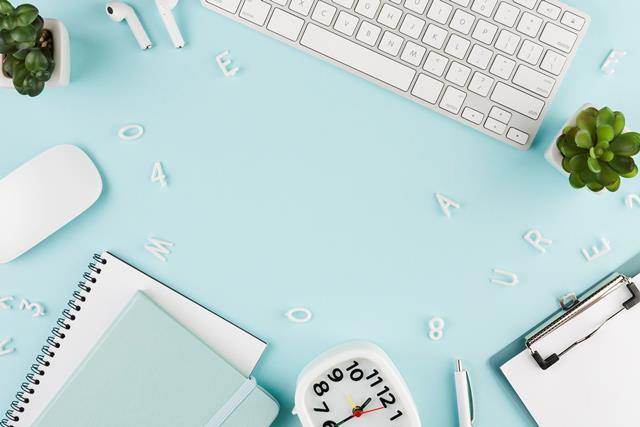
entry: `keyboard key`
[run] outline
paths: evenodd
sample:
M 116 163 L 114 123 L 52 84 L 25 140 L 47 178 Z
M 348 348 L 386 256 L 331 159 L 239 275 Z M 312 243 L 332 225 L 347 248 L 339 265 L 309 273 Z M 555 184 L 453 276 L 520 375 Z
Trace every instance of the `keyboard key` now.
M 471 122 L 477 125 L 481 124 L 482 121 L 484 117 L 484 115 L 480 112 L 476 110 L 466 106 L 462 113 L 462 117 Z
M 512 80 L 514 84 L 529 90 L 537 94 L 545 97 L 549 97 L 555 85 L 556 80 L 525 65 L 520 65 L 517 70 Z
M 427 15 L 427 17 L 441 24 L 445 24 L 449 17 L 453 8 L 452 6 L 440 0 L 433 0 L 432 4 Z
M 479 20 L 477 25 L 473 32 L 472 37 L 477 40 L 487 44 L 491 45 L 496 34 L 498 29 L 496 25 L 483 20 Z
M 567 11 L 562 15 L 561 23 L 570 27 L 577 31 L 581 30 L 585 23 L 585 19 L 571 12 Z
M 239 4 L 240 4 L 240 0 L 206 0 L 207 3 L 220 8 L 228 12 L 236 14 L 235 13 L 237 12 Z
M 333 33 L 310 22 L 307 26 L 300 43 L 305 46 L 317 52 L 344 64 L 401 90 L 407 91 L 415 75 L 415 71 L 408 67 Z
M 428 55 L 423 68 L 427 71 L 439 77 L 443 75 L 447 64 L 449 60 L 446 56 L 441 55 L 434 51 L 431 51 Z
M 537 10 L 541 15 L 545 16 L 554 20 L 558 18 L 560 14 L 561 10 L 559 7 L 545 1 L 542 1 L 539 6 Z
M 534 8 L 536 3 L 537 3 L 537 0 L 514 0 L 514 2 L 522 6 L 532 9 Z
M 335 15 L 337 9 L 333 6 L 322 1 L 318 1 L 314 10 L 311 17 L 312 19 L 325 25 L 330 25 L 334 15 Z
M 342 6 L 348 9 L 350 9 L 353 7 L 354 1 L 355 0 L 333 0 L 333 2 Z
M 333 27 L 338 31 L 348 36 L 352 36 L 358 23 L 358 18 L 344 11 L 340 11 L 340 12 Z
M 389 5 L 390 4 L 384 4 L 378 17 L 377 21 L 386 26 L 394 29 L 396 28 L 402 15 L 402 11 L 399 9 Z
M 520 130 L 512 127 L 508 131 L 506 136 L 511 140 L 522 145 L 526 144 L 528 140 L 529 136 L 527 133 Z
M 470 91 L 475 93 L 481 96 L 485 97 L 489 94 L 492 84 L 493 86 L 494 79 L 479 72 L 475 72 L 468 87 Z
M 514 68 L 516 63 L 512 60 L 504 56 L 498 54 L 495 59 L 489 71 L 490 73 L 502 78 L 508 80 Z
M 536 65 L 540 59 L 543 51 L 543 47 L 529 40 L 525 40 L 522 45 L 518 54 L 518 58 L 533 65 Z
M 499 122 L 507 124 L 513 115 L 509 112 L 498 107 L 493 106 L 488 116 L 494 119 L 499 121 Z
M 299 13 L 302 15 L 307 16 L 309 13 L 313 4 L 313 0 L 291 0 L 289 7 L 292 11 Z
M 516 21 L 519 14 L 520 10 L 512 5 L 505 2 L 501 2 L 495 15 L 494 20 L 508 27 L 513 27 Z
M 404 34 L 410 37 L 417 39 L 420 35 L 424 26 L 427 25 L 425 21 L 410 14 L 406 14 L 402 24 L 399 31 Z
M 466 97 L 466 93 L 451 86 L 448 86 L 444 94 L 440 103 L 440 107 L 454 114 L 458 114 Z
M 297 40 L 304 23 L 304 20 L 280 9 L 275 9 L 267 26 L 268 29 L 280 35 L 293 41 Z
M 436 49 L 441 49 L 448 34 L 447 31 L 433 24 L 429 24 L 426 31 L 422 41 L 432 47 Z
M 539 39 L 544 43 L 561 50 L 567 53 L 571 52 L 577 38 L 576 34 L 571 32 L 551 23 L 547 23 Z
M 495 44 L 496 49 L 500 50 L 510 55 L 514 55 L 521 39 L 521 37 L 517 35 L 506 30 L 502 30 L 499 35 L 497 40 Z
M 449 25 L 451 28 L 464 34 L 469 34 L 473 25 L 475 18 L 474 16 L 460 9 L 458 9 L 455 13 Z
M 490 62 L 494 52 L 477 44 L 472 48 L 472 49 L 467 59 L 468 63 L 477 67 L 481 69 L 486 69 Z
M 429 0 L 406 0 L 404 4 L 405 8 L 406 8 L 418 14 L 422 15 L 425 11 Z
M 464 87 L 469 76 L 471 72 L 470 68 L 453 61 L 445 78 L 446 80 L 459 86 Z
M 501 135 L 505 132 L 506 128 L 505 124 L 490 117 L 489 117 L 485 123 L 484 127 L 489 130 L 497 134 Z
M 425 48 L 413 42 L 407 42 L 400 58 L 405 61 L 415 66 L 419 66 L 426 52 Z
M 388 31 L 386 31 L 383 36 L 379 46 L 379 49 L 391 55 L 396 56 L 399 52 L 403 41 L 402 37 L 399 36 Z
M 378 9 L 380 4 L 380 0 L 358 0 L 355 10 L 355 12 L 360 14 L 368 18 L 373 18 Z
M 548 50 L 540 66 L 540 68 L 551 73 L 555 75 L 560 75 L 564 67 L 566 61 L 566 57 L 558 53 L 551 50 Z
M 446 47 L 445 52 L 459 59 L 463 59 L 469 47 L 470 43 L 468 40 L 461 37 L 455 34 L 452 34 Z
M 498 0 L 474 0 L 474 2 L 471 9 L 476 12 L 486 17 L 490 17 L 493 11 Z
M 378 37 L 381 32 L 381 28 L 370 23 L 366 21 L 363 21 L 357 34 L 356 39 L 367 44 L 371 46 L 375 46 Z
M 415 96 L 423 100 L 434 105 L 442 91 L 444 84 L 437 80 L 423 74 L 419 74 L 416 83 L 411 93 Z
M 271 7 L 271 5 L 261 0 L 245 0 L 244 4 L 240 12 L 240 17 L 241 17 L 258 25 L 262 26 L 266 19 Z
M 536 37 L 542 25 L 543 21 L 540 17 L 534 15 L 527 12 L 525 12 L 522 17 L 517 27 L 517 31 L 531 37 Z
M 520 90 L 516 89 L 501 82 L 498 82 L 491 96 L 491 100 L 499 104 L 535 120 L 539 118 L 545 105 L 544 102 Z

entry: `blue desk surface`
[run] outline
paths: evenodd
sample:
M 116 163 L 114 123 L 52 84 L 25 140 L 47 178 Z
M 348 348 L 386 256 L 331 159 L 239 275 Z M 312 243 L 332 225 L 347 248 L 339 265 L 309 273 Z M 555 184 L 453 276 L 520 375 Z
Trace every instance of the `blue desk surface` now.
M 570 290 L 579 291 L 640 250 L 633 229 L 640 224 L 640 209 L 626 209 L 623 196 L 640 190 L 640 180 L 626 182 L 618 193 L 601 196 L 573 190 L 542 156 L 557 128 L 583 103 L 607 104 L 626 112 L 631 127 L 640 127 L 637 80 L 640 5 L 626 0 L 585 0 L 580 7 L 592 15 L 592 26 L 531 151 L 519 152 L 408 101 L 207 10 L 195 0 L 183 0 L 175 13 L 189 45 L 179 52 L 173 48 L 152 1 L 132 0 L 156 47 L 149 51 L 139 51 L 126 24 L 116 24 L 105 17 L 103 1 L 39 2 L 44 16 L 59 18 L 69 26 L 72 46 L 72 85 L 49 91 L 34 101 L 5 90 L 0 93 L 0 176 L 41 151 L 58 143 L 75 143 L 90 153 L 104 176 L 105 194 L 86 214 L 15 262 L 0 267 L 0 293 L 46 303 L 47 317 L 35 319 L 20 311 L 0 311 L 0 337 L 13 336 L 17 352 L 0 358 L 0 402 L 4 410 L 70 295 L 91 254 L 107 248 L 271 343 L 255 376 L 283 405 L 277 426 L 299 425 L 290 413 L 297 374 L 307 362 L 323 350 L 348 339 L 368 339 L 381 344 L 405 375 L 426 426 L 455 426 L 456 414 L 452 377 L 454 357 L 461 357 L 470 370 L 477 394 L 478 426 L 519 426 L 527 422 L 502 389 L 487 362 L 491 355 L 556 308 L 556 297 Z M 174 252 L 164 264 L 142 249 L 150 235 L 175 242 Z M 521 235 L 534 226 L 555 242 L 545 255 L 525 244 Z M 579 249 L 596 244 L 601 236 L 611 240 L 613 252 L 588 264 Z M 514 288 L 495 286 L 489 281 L 493 267 L 518 272 L 522 283 Z M 613 77 L 604 76 L 598 69 L 612 47 L 628 51 Z M 224 78 L 213 58 L 227 48 L 241 71 L 235 78 Z M 293 306 L 306 306 L 316 314 L 312 322 L 302 325 L 289 323 L 282 314 Z M 115 133 L 127 123 L 142 123 L 148 132 L 137 142 L 121 142 Z M 451 219 L 442 215 L 433 193 L 441 192 L 462 203 Z M 429 341 L 427 323 L 434 314 L 447 321 L 443 341 Z M 164 190 L 149 180 L 153 163 L 162 160 L 171 185 Z

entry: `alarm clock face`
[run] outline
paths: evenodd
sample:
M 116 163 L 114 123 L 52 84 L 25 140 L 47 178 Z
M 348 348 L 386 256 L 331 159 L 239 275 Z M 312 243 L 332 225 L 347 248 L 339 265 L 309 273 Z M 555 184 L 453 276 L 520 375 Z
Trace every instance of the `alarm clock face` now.
M 402 400 L 403 393 L 394 386 L 394 375 L 367 358 L 353 358 L 337 364 L 327 370 L 310 383 L 305 394 L 305 405 L 314 427 L 360 427 L 405 426 L 410 425 Z

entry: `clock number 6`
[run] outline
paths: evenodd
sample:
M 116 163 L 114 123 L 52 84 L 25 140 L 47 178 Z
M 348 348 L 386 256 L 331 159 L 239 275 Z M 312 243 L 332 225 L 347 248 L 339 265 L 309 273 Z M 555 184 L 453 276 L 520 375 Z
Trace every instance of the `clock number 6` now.
M 325 381 L 321 381 L 321 382 L 314 385 L 313 389 L 317 396 L 321 396 L 325 394 L 325 393 L 329 391 L 329 384 Z

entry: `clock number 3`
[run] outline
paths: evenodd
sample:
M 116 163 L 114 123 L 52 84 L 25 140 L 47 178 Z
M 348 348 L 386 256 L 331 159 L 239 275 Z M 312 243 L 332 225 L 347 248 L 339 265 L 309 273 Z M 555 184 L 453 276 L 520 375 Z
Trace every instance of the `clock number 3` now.
M 322 396 L 327 392 L 329 391 L 329 384 L 325 381 L 321 381 L 321 382 L 314 385 L 313 389 L 317 396 Z

